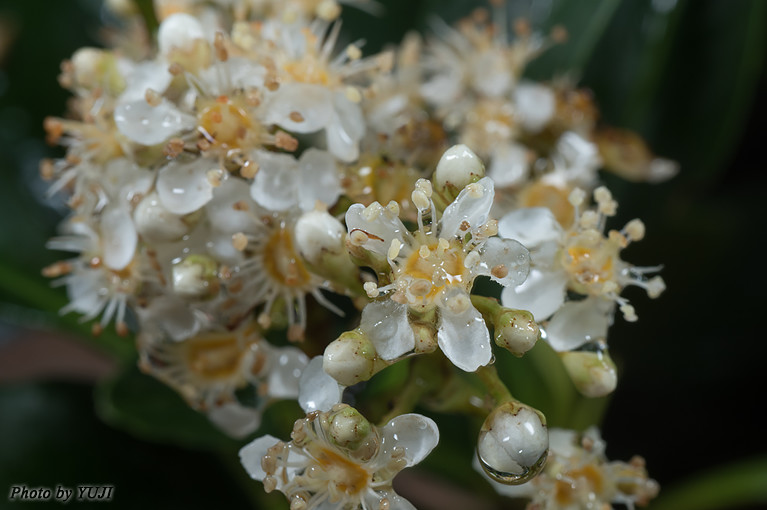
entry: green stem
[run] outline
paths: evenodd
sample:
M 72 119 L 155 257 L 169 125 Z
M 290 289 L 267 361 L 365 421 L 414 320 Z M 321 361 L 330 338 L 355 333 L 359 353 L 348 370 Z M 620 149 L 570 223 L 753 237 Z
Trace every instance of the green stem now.
M 379 421 L 381 427 L 395 417 L 412 411 L 419 402 L 423 396 L 432 391 L 439 386 L 440 379 L 439 374 L 434 373 L 427 357 L 419 357 L 412 361 L 410 376 L 404 387 L 395 399 L 393 407 Z
M 487 389 L 488 392 L 495 402 L 496 406 L 509 401 L 515 400 L 506 386 L 501 380 L 494 365 L 489 365 L 478 369 L 476 373 Z
M 472 295 L 470 296 L 472 304 L 483 316 L 486 322 L 491 324 L 495 322 L 502 309 L 502 307 L 496 299 L 488 297 L 476 295 Z

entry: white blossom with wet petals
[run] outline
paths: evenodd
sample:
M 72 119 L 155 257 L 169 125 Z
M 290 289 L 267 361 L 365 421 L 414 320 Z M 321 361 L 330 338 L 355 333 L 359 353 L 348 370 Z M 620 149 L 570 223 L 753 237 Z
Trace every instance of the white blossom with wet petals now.
M 571 350 L 588 341 L 604 338 L 611 319 L 613 306 L 617 305 L 627 321 L 636 321 L 635 309 L 619 294 L 628 285 L 643 287 L 651 298 L 657 297 L 665 287 L 659 275 L 649 279 L 644 275 L 657 271 L 660 267 L 636 267 L 622 260 L 619 253 L 631 242 L 641 240 L 644 235 L 644 226 L 640 220 L 632 220 L 620 231 L 612 230 L 604 235 L 606 219 L 616 214 L 617 204 L 606 188 L 602 187 L 593 192 L 597 207 L 580 212 L 586 194 L 578 189 L 571 194 L 571 200 L 578 213 L 574 223 L 568 230 L 562 227 L 548 208 L 529 208 L 514 210 L 499 221 L 500 236 L 521 240 L 531 250 L 532 264 L 529 278 L 517 287 L 503 289 L 502 298 L 503 306 L 530 310 L 539 322 L 551 317 L 548 340 L 558 350 Z M 565 303 L 567 290 L 589 297 L 580 303 Z M 575 337 L 582 333 L 579 342 Z
M 313 412 L 296 422 L 289 442 L 283 442 L 272 436 L 262 436 L 240 450 L 240 460 L 251 477 L 262 482 L 267 493 L 277 489 L 284 494 L 292 506 L 309 510 L 340 508 L 351 510 L 364 509 L 415 510 L 410 503 L 396 494 L 392 487 L 392 480 L 402 469 L 415 465 L 427 456 L 439 441 L 439 434 L 435 423 L 427 417 L 417 414 L 398 415 L 382 427 L 373 426 L 353 408 L 339 403 L 326 412 Z
M 379 286 L 370 284 L 366 288 L 369 296 L 378 298 L 364 309 L 360 328 L 367 333 L 382 358 L 388 360 L 396 359 L 413 349 L 414 341 L 407 317 L 409 309 L 418 313 L 436 309 L 439 319 L 437 336 L 439 347 L 454 364 L 465 371 L 473 371 L 490 362 L 492 355 L 487 327 L 480 313 L 473 307 L 469 294 L 476 276 L 485 275 L 504 286 L 517 286 L 526 278 L 529 267 L 529 254 L 523 246 L 515 240 L 494 238 L 497 224 L 488 217 L 494 194 L 492 180 L 483 177 L 477 182 L 468 184 L 445 210 L 440 220 L 435 222 L 436 211 L 431 198 L 431 184 L 423 179 L 417 182 L 412 199 L 418 210 L 418 230 L 410 233 L 398 218 L 398 205 L 394 202 L 385 207 L 375 202 L 367 207 L 357 204 L 350 207 L 346 216 L 350 242 L 356 246 L 386 258 L 391 268 L 389 283 Z

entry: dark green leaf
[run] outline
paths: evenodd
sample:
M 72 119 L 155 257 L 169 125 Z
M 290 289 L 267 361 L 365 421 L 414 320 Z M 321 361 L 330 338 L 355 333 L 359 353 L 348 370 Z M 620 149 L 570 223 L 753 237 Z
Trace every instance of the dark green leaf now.
M 762 504 L 767 503 L 767 458 L 762 457 L 718 468 L 699 475 L 677 486 L 665 489 L 649 508 L 651 510 L 727 510 L 740 506 Z
M 210 450 L 226 448 L 233 449 L 238 443 L 222 433 L 202 414 L 191 409 L 176 392 L 153 378 L 140 372 L 137 367 L 133 366 L 124 371 L 115 378 L 99 385 L 96 390 L 96 408 L 98 413 L 106 422 L 135 436 L 146 440 L 180 446 L 184 448 Z

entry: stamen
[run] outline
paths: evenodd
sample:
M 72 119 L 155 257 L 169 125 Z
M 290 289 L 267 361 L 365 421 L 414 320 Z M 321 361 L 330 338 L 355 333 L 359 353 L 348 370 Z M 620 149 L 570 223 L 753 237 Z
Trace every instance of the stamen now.
M 371 298 L 375 298 L 379 296 L 380 292 L 377 286 L 374 282 L 366 282 L 363 284 L 363 288 L 368 296 Z
M 248 244 L 248 240 L 245 234 L 241 232 L 237 232 L 232 237 L 232 244 L 234 248 L 238 251 L 244 251 Z
M 623 230 L 631 242 L 632 241 L 639 241 L 643 239 L 646 231 L 644 223 L 638 219 L 633 219 L 627 223 Z
M 390 260 L 393 260 L 397 258 L 403 245 L 399 240 L 393 239 L 389 248 L 387 255 Z

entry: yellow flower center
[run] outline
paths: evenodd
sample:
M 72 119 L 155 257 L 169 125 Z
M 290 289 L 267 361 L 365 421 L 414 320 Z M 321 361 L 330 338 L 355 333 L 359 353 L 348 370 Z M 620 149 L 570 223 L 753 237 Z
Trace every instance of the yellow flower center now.
M 372 478 L 371 474 L 358 464 L 350 460 L 327 448 L 322 448 L 314 455 L 319 464 L 323 472 L 335 485 L 338 490 L 348 495 L 353 495 L 358 494 L 368 486 Z
M 593 230 L 588 230 L 581 233 L 571 235 L 562 253 L 561 263 L 571 277 L 571 281 L 574 285 L 574 290 L 583 294 L 596 295 L 601 293 L 606 283 L 615 281 L 615 265 L 614 261 L 618 258 L 620 247 L 609 239 L 605 239 L 601 234 Z
M 241 106 L 231 101 L 225 96 L 221 96 L 206 106 L 202 107 L 198 116 L 198 128 L 208 141 L 216 145 L 237 148 L 244 146 L 254 125 L 253 121 L 247 111 Z
M 604 489 L 604 480 L 601 471 L 596 467 L 592 465 L 586 465 L 580 468 L 571 470 L 563 473 L 563 477 L 569 480 L 580 481 L 585 481 L 588 485 L 590 492 L 599 495 Z M 574 504 L 577 492 L 571 484 L 562 480 L 557 480 L 555 487 L 555 492 L 554 497 L 557 503 L 564 507 Z
M 526 187 L 521 193 L 521 207 L 544 207 L 549 209 L 554 215 L 556 219 L 563 228 L 567 228 L 573 223 L 575 210 L 568 199 L 571 189 L 558 187 L 542 182 L 539 180 Z
M 201 335 L 185 341 L 187 366 L 197 376 L 205 380 L 216 380 L 227 379 L 236 375 L 240 368 L 241 358 L 246 349 L 238 340 L 235 332 L 229 333 L 217 333 Z
M 397 271 L 397 279 L 406 278 L 409 282 L 409 293 L 423 304 L 431 303 L 435 297 L 448 286 L 469 284 L 468 271 L 464 265 L 465 255 L 462 246 L 458 240 L 449 241 L 440 238 L 439 241 L 430 240 L 420 245 L 419 249 L 413 251 Z
M 297 288 L 303 288 L 309 285 L 312 278 L 294 248 L 291 232 L 283 228 L 278 228 L 269 238 L 265 244 L 263 252 L 264 256 L 263 263 L 266 270 L 273 280 L 285 286 Z

